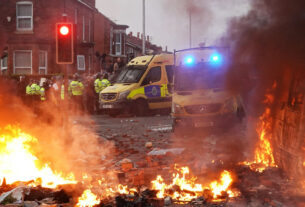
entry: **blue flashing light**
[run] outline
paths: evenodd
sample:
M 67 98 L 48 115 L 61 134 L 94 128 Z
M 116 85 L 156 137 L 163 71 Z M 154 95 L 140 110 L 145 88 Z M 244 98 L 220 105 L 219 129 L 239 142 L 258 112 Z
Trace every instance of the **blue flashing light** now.
M 194 57 L 190 56 L 189 56 L 185 58 L 185 64 L 190 65 L 192 65 L 195 61 L 194 62 Z
M 214 55 L 213 57 L 212 55 L 212 59 L 214 62 L 218 62 L 220 59 L 220 57 L 218 55 Z
M 222 64 L 222 56 L 219 54 L 213 54 L 210 59 L 211 63 L 211 64 L 215 65 L 219 65 L 218 66 Z

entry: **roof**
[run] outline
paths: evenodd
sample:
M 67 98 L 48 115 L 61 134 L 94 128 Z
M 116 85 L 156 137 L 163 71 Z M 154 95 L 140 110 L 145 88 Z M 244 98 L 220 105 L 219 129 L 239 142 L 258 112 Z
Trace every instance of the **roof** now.
M 129 35 L 126 36 L 126 44 L 127 44 L 133 47 L 141 49 L 142 47 L 142 39 L 135 36 L 129 34 Z M 155 45 L 148 41 L 146 41 L 146 47 L 147 49 L 158 50 L 162 51 L 162 47 L 160 46 Z

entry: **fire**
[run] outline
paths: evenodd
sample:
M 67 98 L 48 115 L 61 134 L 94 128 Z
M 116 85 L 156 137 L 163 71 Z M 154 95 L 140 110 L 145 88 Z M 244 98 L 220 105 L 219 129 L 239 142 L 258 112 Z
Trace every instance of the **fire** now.
M 234 197 L 238 196 L 239 192 L 234 192 L 230 190 L 228 190 L 229 188 L 232 184 L 233 180 L 231 175 L 230 172 L 225 170 L 226 171 L 223 171 L 221 175 L 220 182 L 216 181 L 214 181 L 210 184 L 210 188 L 213 194 L 213 198 L 216 199 L 223 194 L 221 193 L 223 192 L 227 192 L 229 196 L 230 197 Z
M 152 189 L 157 191 L 157 198 L 164 198 L 169 195 L 172 199 L 180 201 L 190 201 L 194 199 L 203 195 L 204 190 L 210 190 L 214 199 L 217 199 L 223 192 L 227 192 L 230 197 L 234 197 L 238 195 L 238 192 L 233 192 L 230 188 L 233 182 L 233 179 L 229 171 L 222 171 L 220 182 L 214 181 L 207 187 L 203 187 L 203 185 L 196 183 L 197 178 L 189 176 L 189 167 L 184 167 L 180 168 L 176 168 L 177 173 L 174 173 L 172 183 L 168 185 L 164 182 L 163 178 L 159 175 L 156 180 L 152 181 Z
M 133 195 L 138 191 L 134 188 L 129 189 L 128 186 L 125 186 L 120 184 L 117 186 L 117 190 L 119 194 L 124 195 Z
M 38 143 L 38 140 L 30 135 L 23 132 L 17 127 L 8 126 L 3 129 L 0 129 L 0 178 L 5 178 L 7 184 L 11 184 L 15 182 L 20 181 L 24 182 L 33 181 L 30 185 L 40 185 L 44 187 L 55 188 L 59 185 L 76 183 L 73 174 L 64 177 L 61 173 L 54 172 L 49 166 L 48 164 L 44 164 L 40 162 L 38 158 L 33 154 L 31 145 L 32 146 Z
M 249 165 L 252 170 L 259 172 L 263 172 L 266 168 L 271 167 L 277 167 L 274 160 L 273 151 L 270 140 L 271 140 L 272 136 L 272 125 L 273 121 L 271 115 L 271 110 L 269 106 L 274 102 L 274 96 L 271 94 L 267 94 L 266 93 L 264 102 L 267 106 L 263 114 L 259 119 L 259 123 L 257 129 L 257 133 L 259 136 L 259 142 L 255 150 L 255 152 L 254 161 L 250 162 L 245 162 L 242 164 Z M 277 85 L 273 85 L 273 90 L 276 86 Z
M 81 196 L 81 197 L 78 198 L 78 202 L 76 206 L 79 207 L 92 207 L 97 205 L 100 204 L 101 200 L 99 199 L 97 195 L 93 194 L 90 189 L 86 189 L 88 190 L 85 190 Z

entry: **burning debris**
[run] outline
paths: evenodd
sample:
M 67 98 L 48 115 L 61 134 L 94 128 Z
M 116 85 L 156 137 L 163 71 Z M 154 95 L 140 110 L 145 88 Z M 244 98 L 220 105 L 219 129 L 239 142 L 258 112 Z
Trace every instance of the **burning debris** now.
M 152 181 L 152 189 L 157 191 L 157 197 L 160 198 L 170 197 L 170 198 L 179 202 L 186 202 L 191 201 L 199 197 L 207 197 L 204 199 L 218 199 L 230 197 L 235 197 L 239 195 L 238 191 L 230 189 L 232 185 L 233 181 L 232 176 L 230 172 L 225 170 L 221 174 L 220 181 L 214 181 L 210 183 L 206 188 L 201 184 L 196 183 L 197 178 L 190 176 L 190 172 L 188 167 L 184 167 L 178 168 L 176 166 L 175 171 L 176 171 L 173 175 L 173 179 L 171 184 L 166 184 L 161 176 L 158 176 L 156 180 Z
M 277 167 L 274 160 L 273 151 L 271 144 L 272 136 L 272 126 L 273 122 L 271 114 L 271 110 L 270 108 L 274 102 L 274 97 L 272 93 L 276 88 L 276 83 L 274 83 L 272 87 L 272 90 L 269 90 L 265 97 L 264 103 L 266 106 L 265 110 L 262 116 L 259 118 L 259 122 L 257 128 L 257 133 L 259 137 L 259 140 L 255 150 L 255 156 L 254 161 L 250 162 L 244 162 L 242 163 L 248 166 L 253 170 L 255 171 L 262 172 L 267 168 L 272 167 Z
M 92 207 L 97 205 L 100 204 L 101 200 L 97 198 L 99 197 L 98 196 L 92 193 L 90 189 L 86 190 L 85 190 L 81 196 L 80 198 L 79 196 L 78 203 L 75 205 L 78 207 Z
M 59 185 L 68 184 L 76 184 L 76 182 L 73 174 L 65 175 L 61 173 L 53 171 L 50 167 L 48 163 L 44 163 L 39 160 L 33 153 L 33 146 L 37 144 L 38 140 L 34 137 L 21 131 L 21 129 L 15 126 L 8 126 L 0 130 L 0 178 L 4 179 L 5 177 L 6 184 L 12 184 L 16 182 L 27 182 L 31 186 L 41 186 L 51 188 L 55 188 Z

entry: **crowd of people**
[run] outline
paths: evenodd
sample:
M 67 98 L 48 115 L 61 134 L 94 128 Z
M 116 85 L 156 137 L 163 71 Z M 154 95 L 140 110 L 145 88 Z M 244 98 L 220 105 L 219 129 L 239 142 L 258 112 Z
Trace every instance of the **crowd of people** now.
M 55 102 L 59 105 L 65 101 L 68 101 L 70 105 L 70 109 L 73 111 L 85 111 L 92 114 L 98 112 L 99 106 L 99 93 L 108 86 L 111 84 L 108 78 L 108 73 L 103 74 L 99 73 L 92 75 L 80 75 L 76 73 L 72 77 L 65 80 L 65 78 L 61 76 L 54 76 L 50 78 L 39 78 L 39 80 L 34 78 L 29 79 L 23 76 L 20 77 L 20 90 L 18 91 L 23 91 L 23 95 L 20 94 L 24 101 L 26 105 L 31 106 L 35 105 L 39 102 L 46 102 L 50 101 Z
M 119 57 L 116 62 L 112 65 L 111 70 L 107 70 L 94 74 L 81 74 L 75 73 L 74 75 L 67 78 L 61 75 L 47 76 L 44 77 L 40 76 L 20 76 L 16 84 L 17 88 L 16 92 L 19 97 L 21 97 L 25 104 L 31 107 L 37 105 L 37 103 L 45 103 L 49 102 L 56 103 L 57 106 L 67 102 L 71 111 L 75 111 L 86 112 L 91 114 L 98 113 L 99 109 L 99 93 L 113 82 L 114 82 L 116 78 L 124 66 Z

